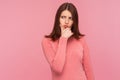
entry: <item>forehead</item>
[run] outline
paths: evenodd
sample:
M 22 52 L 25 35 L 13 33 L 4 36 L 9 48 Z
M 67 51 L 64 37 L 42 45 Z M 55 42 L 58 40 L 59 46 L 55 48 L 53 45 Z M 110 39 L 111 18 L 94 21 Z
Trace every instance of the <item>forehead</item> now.
M 69 10 L 65 10 L 61 12 L 61 16 L 64 16 L 62 15 L 67 16 L 71 17 L 72 15 L 70 11 Z

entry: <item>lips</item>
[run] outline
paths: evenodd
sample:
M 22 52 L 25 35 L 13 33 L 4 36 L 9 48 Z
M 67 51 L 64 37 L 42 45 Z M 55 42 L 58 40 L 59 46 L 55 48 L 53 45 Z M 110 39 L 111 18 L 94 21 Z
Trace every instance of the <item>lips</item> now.
M 67 28 L 69 26 L 65 25 L 64 24 L 64 28 Z

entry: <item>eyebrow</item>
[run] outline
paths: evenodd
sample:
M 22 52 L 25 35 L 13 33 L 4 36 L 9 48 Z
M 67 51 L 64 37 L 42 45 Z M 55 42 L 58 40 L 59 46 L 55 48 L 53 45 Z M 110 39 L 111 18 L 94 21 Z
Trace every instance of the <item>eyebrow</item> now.
M 64 15 L 60 15 L 65 17 L 67 16 Z M 70 16 L 71 18 L 73 17 L 71 16 Z

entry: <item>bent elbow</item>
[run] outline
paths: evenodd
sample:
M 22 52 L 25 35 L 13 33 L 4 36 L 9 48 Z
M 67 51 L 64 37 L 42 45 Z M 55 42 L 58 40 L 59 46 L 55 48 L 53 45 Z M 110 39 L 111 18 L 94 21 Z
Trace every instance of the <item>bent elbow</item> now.
M 56 65 L 52 64 L 51 67 L 52 70 L 58 74 L 61 74 L 63 71 L 63 67 L 60 65 Z

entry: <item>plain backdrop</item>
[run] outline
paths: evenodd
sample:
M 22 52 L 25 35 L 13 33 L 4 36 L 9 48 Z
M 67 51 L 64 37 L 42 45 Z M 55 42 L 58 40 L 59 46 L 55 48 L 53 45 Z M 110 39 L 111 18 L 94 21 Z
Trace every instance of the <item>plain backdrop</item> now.
M 75 5 L 78 11 L 79 17 L 79 28 L 81 32 L 82 33 L 86 34 L 86 40 L 88 44 L 90 51 L 91 59 L 95 77 L 96 80 L 120 80 L 120 75 L 119 77 L 120 71 L 120 1 L 118 0 L 0 0 L 0 80 L 51 80 L 51 73 L 49 65 L 46 60 L 42 51 L 41 45 L 41 41 L 44 35 L 50 33 L 53 27 L 55 15 L 58 8 L 62 3 L 67 2 L 65 1 L 71 2 Z

